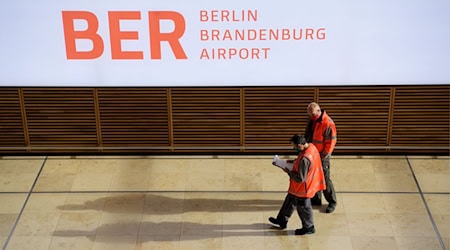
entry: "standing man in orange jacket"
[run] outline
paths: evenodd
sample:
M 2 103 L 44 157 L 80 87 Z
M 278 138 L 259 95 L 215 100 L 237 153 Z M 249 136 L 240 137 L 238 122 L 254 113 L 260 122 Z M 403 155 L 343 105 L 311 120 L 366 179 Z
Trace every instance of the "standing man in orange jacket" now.
M 313 212 L 310 198 L 314 196 L 318 191 L 325 189 L 325 180 L 322 169 L 321 160 L 319 153 L 314 145 L 307 143 L 305 137 L 302 135 L 294 135 L 291 139 L 294 149 L 298 154 L 297 158 L 293 163 L 293 170 L 283 169 L 290 176 L 290 181 L 288 193 L 280 210 L 276 218 L 272 217 L 268 218 L 270 222 L 277 225 L 282 229 L 286 228 L 288 221 L 296 208 L 302 223 L 302 228 L 294 230 L 296 235 L 315 234 L 315 230 L 313 218 Z
M 330 158 L 335 146 L 337 139 L 337 134 L 335 124 L 325 111 L 321 109 L 317 103 L 313 102 L 307 106 L 307 112 L 310 118 L 305 131 L 305 137 L 308 143 L 314 144 L 319 152 L 322 160 L 322 165 L 326 183 L 326 190 L 323 191 L 325 198 L 328 203 L 326 210 L 327 213 L 331 213 L 335 210 L 337 203 L 336 195 L 330 173 Z M 322 205 L 321 196 L 321 192 L 319 192 L 311 199 L 312 205 Z

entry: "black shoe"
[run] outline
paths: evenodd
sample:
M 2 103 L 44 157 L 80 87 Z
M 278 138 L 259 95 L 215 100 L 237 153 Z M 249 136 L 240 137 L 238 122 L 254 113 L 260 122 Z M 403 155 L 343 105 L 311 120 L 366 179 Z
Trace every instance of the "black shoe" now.
M 280 222 L 278 219 L 271 217 L 270 216 L 269 221 L 272 223 L 278 225 L 280 229 L 285 229 L 287 226 L 287 222 Z
M 295 235 L 302 235 L 309 234 L 313 234 L 315 233 L 315 229 L 314 226 L 312 226 L 308 228 L 304 228 L 296 229 L 295 231 Z
M 329 204 L 326 209 L 326 213 L 330 213 L 334 212 L 335 208 L 336 208 L 336 204 Z

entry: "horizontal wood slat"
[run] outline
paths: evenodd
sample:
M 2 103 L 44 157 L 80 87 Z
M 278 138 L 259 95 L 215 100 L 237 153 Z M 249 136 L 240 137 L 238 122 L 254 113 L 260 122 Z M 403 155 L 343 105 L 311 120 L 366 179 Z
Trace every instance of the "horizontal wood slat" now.
M 261 146 L 265 147 L 270 146 L 285 147 L 290 148 L 290 143 L 289 141 L 293 134 L 302 133 L 307 122 L 306 105 L 310 102 L 314 100 L 314 88 L 271 88 L 251 88 L 245 89 L 245 105 L 244 109 L 245 123 L 245 145 L 250 147 Z M 260 150 L 245 150 L 251 152 Z M 282 150 L 279 153 L 286 152 Z
M 398 87 L 396 91 L 394 111 L 394 116 L 392 134 L 392 146 L 412 145 L 435 146 L 449 146 L 450 142 L 450 115 L 449 111 L 450 99 L 450 91 L 448 87 L 441 87 L 429 86 L 425 87 L 419 86 L 413 87 Z
M 386 87 L 331 87 L 329 88 L 319 88 L 319 103 L 335 122 L 337 131 L 337 146 L 349 146 L 353 145 L 368 146 L 385 146 L 387 142 L 388 120 L 390 96 L 390 88 Z M 341 150 L 337 149 L 336 152 L 343 151 L 347 152 L 349 150 Z M 356 148 L 350 151 L 360 151 Z
M 173 138 L 173 146 L 187 147 L 192 146 L 197 147 L 218 146 L 222 147 L 227 146 L 240 146 L 240 88 L 177 88 L 172 90 L 172 106 Z M 208 152 L 211 150 L 207 148 L 196 151 Z M 192 150 L 183 150 L 187 152 Z M 184 151 L 180 149 L 176 151 Z
M 13 147 L 26 147 L 25 141 L 22 119 L 22 114 L 20 105 L 20 101 L 18 89 L 14 88 L 2 88 L 0 91 L 0 145 L 5 145 Z M 4 152 L 13 152 L 17 150 L 8 150 Z
M 97 147 L 97 141 L 93 93 L 92 89 L 84 88 L 62 89 L 50 89 L 30 88 L 23 91 L 28 128 L 30 140 L 30 146 L 44 147 L 47 146 L 56 147 L 55 151 L 67 151 L 61 147 Z M 87 149 L 78 149 L 81 151 L 96 151 Z
M 450 85 L 406 86 L 371 86 L 273 87 L 190 87 L 156 88 L 149 87 L 135 88 L 0 88 L 0 154 L 17 153 L 60 153 L 75 154 L 87 152 L 92 153 L 232 153 L 292 153 L 289 140 L 294 133 L 304 133 L 307 120 L 306 105 L 316 99 L 336 123 L 338 134 L 336 153 L 433 153 L 448 154 L 450 146 Z
M 147 89 L 121 88 L 103 88 L 98 90 L 98 94 L 102 139 L 102 147 L 109 147 L 115 146 L 120 147 L 154 147 L 169 146 L 168 127 L 167 100 L 167 90 L 162 88 Z M 106 149 L 105 151 L 124 151 L 124 149 L 116 150 L 110 150 Z

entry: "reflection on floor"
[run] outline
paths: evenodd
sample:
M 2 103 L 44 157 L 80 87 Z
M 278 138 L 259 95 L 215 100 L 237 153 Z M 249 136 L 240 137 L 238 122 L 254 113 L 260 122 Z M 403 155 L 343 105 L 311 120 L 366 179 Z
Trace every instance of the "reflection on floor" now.
M 286 174 L 271 164 L 271 156 L 178 156 L 90 157 L 86 156 L 70 157 L 4 157 L 0 159 L 0 243 L 4 249 L 109 249 L 314 249 L 408 249 L 449 249 L 450 229 L 450 164 L 448 156 L 334 156 L 331 165 L 332 176 L 338 196 L 338 206 L 333 214 L 324 213 L 326 205 L 314 208 L 316 234 L 296 237 L 293 231 L 301 226 L 298 216 L 294 213 L 286 230 L 279 230 L 268 223 L 267 218 L 276 215 L 286 194 L 288 179 Z

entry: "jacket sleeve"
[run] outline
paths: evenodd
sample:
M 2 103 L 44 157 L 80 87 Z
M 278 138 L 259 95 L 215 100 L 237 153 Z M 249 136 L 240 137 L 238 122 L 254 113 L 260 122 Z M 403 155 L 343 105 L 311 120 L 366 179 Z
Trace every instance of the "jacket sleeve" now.
M 311 163 L 310 162 L 306 157 L 304 157 L 299 161 L 298 171 L 294 171 L 288 172 L 288 174 L 290 177 L 290 178 L 299 183 L 304 182 L 309 171 Z
M 324 142 L 324 148 L 322 152 L 321 153 L 321 158 L 323 159 L 327 157 L 330 157 L 332 153 L 334 150 L 336 144 L 337 138 L 336 128 L 334 123 L 331 123 L 325 130 L 323 134 Z

